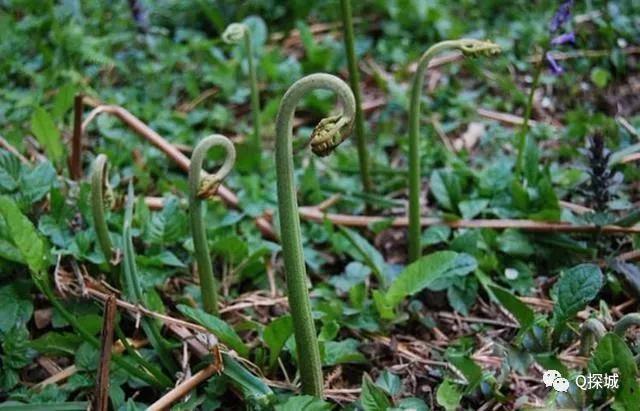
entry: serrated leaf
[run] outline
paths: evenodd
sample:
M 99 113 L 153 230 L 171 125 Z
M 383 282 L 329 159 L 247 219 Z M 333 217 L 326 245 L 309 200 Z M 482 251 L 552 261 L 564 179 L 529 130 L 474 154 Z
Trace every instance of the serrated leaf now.
M 555 295 L 555 303 L 553 313 L 553 319 L 554 327 L 561 325 L 580 311 L 591 301 L 595 298 L 602 287 L 603 283 L 603 276 L 599 267 L 593 264 L 582 264 L 567 270 L 560 278 L 554 287 Z
M 474 257 L 467 254 L 450 251 L 439 251 L 423 257 L 408 266 L 398 276 L 390 286 L 386 294 L 385 299 L 389 305 L 394 306 L 400 303 L 403 299 L 427 288 L 437 280 L 441 280 L 449 277 L 465 275 L 473 271 L 477 268 L 477 263 Z
M 38 107 L 35 110 L 31 118 L 31 130 L 46 152 L 53 162 L 57 163 L 62 159 L 64 152 L 60 134 L 51 116 L 42 108 Z
M 249 353 L 249 349 L 244 343 L 234 329 L 225 322 L 217 317 L 201 310 L 184 305 L 177 305 L 180 312 L 192 320 L 200 324 L 217 337 L 221 342 L 237 352 L 241 357 L 247 357 Z
M 362 390 L 360 400 L 362 406 L 365 411 L 386 411 L 392 404 L 386 392 L 381 388 L 375 385 L 367 373 L 363 374 Z
M 15 202 L 10 198 L 6 196 L 0 196 L 0 213 L 4 219 L 12 241 L 21 254 L 23 259 L 33 273 L 40 274 L 48 264 L 48 251 L 45 247 L 45 243 L 39 235 L 31 221 L 22 213 Z

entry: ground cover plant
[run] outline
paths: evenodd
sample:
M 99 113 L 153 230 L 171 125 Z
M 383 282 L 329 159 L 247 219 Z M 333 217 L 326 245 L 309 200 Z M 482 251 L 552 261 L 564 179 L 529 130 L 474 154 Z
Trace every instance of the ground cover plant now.
M 216 409 L 311 410 L 473 410 L 524 409 L 637 410 L 640 403 L 640 270 L 638 197 L 640 5 L 631 0 L 514 2 L 425 0 L 284 2 L 276 1 L 0 1 L 0 410 L 212 410 Z

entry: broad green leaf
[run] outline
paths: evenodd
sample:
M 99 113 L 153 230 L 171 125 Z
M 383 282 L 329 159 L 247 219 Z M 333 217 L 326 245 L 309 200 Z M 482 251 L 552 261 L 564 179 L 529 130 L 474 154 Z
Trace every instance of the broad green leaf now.
M 447 352 L 447 360 L 461 372 L 467 380 L 468 386 L 465 392 L 472 392 L 482 380 L 482 368 L 472 360 L 469 356 L 458 353 L 451 352 Z
M 245 401 L 254 403 L 258 405 L 262 408 L 266 408 L 275 401 L 275 396 L 272 390 L 265 384 L 263 380 L 257 377 L 244 368 L 237 360 L 227 354 L 223 354 L 223 361 L 224 365 L 223 374 L 231 380 L 234 385 L 242 391 Z
M 366 359 L 362 353 L 358 349 L 360 344 L 358 340 L 351 338 L 340 341 L 329 341 L 324 343 L 324 351 L 323 364 L 329 366 L 346 363 L 365 363 Z
M 48 266 L 48 252 L 45 247 L 45 243 L 39 235 L 31 221 L 22 213 L 15 202 L 10 198 L 6 196 L 0 196 L 0 213 L 4 219 L 9 231 L 12 240 L 21 254 L 23 259 L 33 273 L 39 274 Z
M 362 406 L 365 411 L 385 411 L 392 406 L 391 400 L 389 398 L 387 393 L 381 388 L 375 385 L 367 373 L 363 374 L 362 390 L 360 400 Z
M 449 379 L 445 379 L 440 385 L 437 390 L 436 397 L 437 403 L 441 406 L 447 411 L 455 411 L 458 409 L 460 402 L 462 398 L 462 393 L 458 386 Z
M 57 119 L 63 120 L 63 116 L 73 105 L 76 89 L 73 83 L 67 83 L 59 89 L 56 95 L 53 104 L 52 116 Z
M 21 283 L 15 282 L 12 284 L 0 287 L 0 332 L 5 332 L 15 326 L 20 327 L 24 327 L 26 323 L 30 319 L 33 312 L 33 305 L 28 290 L 25 290 L 25 287 L 20 287 Z
M 62 143 L 60 134 L 51 116 L 42 108 L 38 107 L 35 110 L 31 118 L 31 130 L 48 155 L 54 163 L 58 163 L 62 158 L 64 154 L 64 149 Z
M 623 339 L 614 333 L 608 333 L 601 339 L 596 348 L 589 363 L 588 370 L 593 374 L 597 373 L 606 374 L 618 373 L 619 377 L 619 387 L 615 392 L 615 402 L 613 405 L 614 409 L 625 410 L 632 410 L 636 409 L 640 403 L 640 385 L 637 380 L 638 376 L 638 369 L 633 354 Z
M 400 395 L 402 388 L 402 383 L 400 379 L 397 375 L 392 373 L 385 369 L 379 376 L 376 380 L 375 384 L 384 390 L 392 396 Z
M 363 237 L 354 231 L 343 227 L 339 227 L 341 232 L 354 247 L 352 254 L 357 258 L 359 257 L 375 274 L 383 289 L 387 281 L 386 280 L 385 274 L 387 270 L 387 265 L 379 251 L 373 246 Z
M 30 346 L 41 354 L 72 355 L 77 351 L 78 347 L 83 341 L 82 337 L 76 334 L 68 332 L 61 333 L 57 332 L 49 332 L 36 339 L 30 341 Z
M 591 301 L 595 298 L 602 287 L 603 283 L 603 275 L 599 267 L 593 264 L 582 264 L 566 270 L 554 287 L 555 297 L 555 303 L 553 313 L 553 322 L 556 327 L 564 323 L 580 311 Z
M 330 411 L 333 407 L 331 404 L 320 399 L 309 395 L 302 395 L 298 396 L 290 396 L 284 403 L 275 406 L 275 411 Z
M 489 286 L 494 295 L 503 306 L 516 318 L 520 325 L 519 335 L 521 335 L 529 329 L 533 325 L 534 319 L 534 311 L 514 295 L 508 291 L 498 286 Z
M 207 313 L 199 309 L 190 307 L 185 305 L 178 305 L 179 311 L 187 317 L 203 326 L 218 338 L 221 342 L 237 352 L 241 357 L 247 357 L 249 353 L 249 349 L 232 327 L 222 320 L 215 316 Z
M 276 363 L 279 355 L 288 338 L 293 334 L 293 324 L 291 316 L 287 315 L 271 321 L 265 328 L 263 334 L 263 340 L 270 350 L 269 359 L 269 368 L 273 367 Z
M 501 251 L 512 256 L 525 257 L 531 256 L 536 252 L 529 238 L 521 232 L 515 229 L 506 229 L 498 238 L 498 246 Z
M 73 402 L 55 403 L 33 404 L 25 404 L 13 401 L 8 401 L 0 404 L 0 411 L 49 411 L 53 410 L 60 411 L 84 411 L 88 409 L 89 403 L 87 402 Z
M 423 257 L 405 268 L 390 286 L 386 294 L 386 301 L 389 305 L 394 306 L 398 304 L 405 298 L 415 294 L 428 287 L 437 280 L 455 276 L 462 276 L 474 271 L 477 267 L 477 263 L 474 257 L 467 254 L 450 251 L 439 251 Z
M 605 87 L 608 83 L 611 77 L 611 73 L 607 70 L 599 67 L 595 67 L 590 74 L 590 79 L 597 87 L 601 89 Z

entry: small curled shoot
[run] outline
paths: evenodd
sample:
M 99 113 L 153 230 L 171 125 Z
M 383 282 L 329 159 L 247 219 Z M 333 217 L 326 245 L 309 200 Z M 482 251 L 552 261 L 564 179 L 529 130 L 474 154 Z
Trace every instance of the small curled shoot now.
M 631 313 L 625 315 L 619 320 L 615 324 L 613 329 L 614 333 L 623 338 L 628 329 L 633 326 L 640 326 L 640 313 Z
M 588 356 L 592 348 L 598 340 L 599 341 L 606 333 L 606 329 L 602 322 L 594 318 L 590 318 L 583 323 L 580 329 L 580 352 L 582 356 Z
M 429 48 L 420 58 L 410 91 L 409 136 L 409 206 L 408 210 L 409 218 L 409 225 L 408 229 L 409 245 L 408 253 L 409 257 L 409 263 L 416 261 L 420 256 L 421 252 L 420 240 L 421 232 L 420 199 L 421 178 L 419 144 L 418 145 L 419 136 L 421 96 L 425 72 L 431 59 L 437 54 L 445 50 L 456 50 L 462 52 L 465 57 L 472 57 L 483 55 L 491 56 L 501 52 L 500 46 L 488 40 L 466 39 L 442 41 Z
M 246 50 L 249 73 L 250 97 L 251 111 L 253 127 L 252 143 L 259 153 L 261 150 L 260 113 L 260 102 L 256 64 L 254 60 L 253 49 L 251 38 L 251 31 L 248 25 L 243 23 L 231 23 L 225 30 L 222 35 L 222 40 L 228 44 L 237 44 L 244 40 L 244 46 Z
M 109 265 L 112 272 L 117 262 L 115 257 L 117 254 L 114 250 L 108 229 L 105 214 L 105 209 L 111 209 L 115 204 L 115 195 L 108 182 L 108 160 L 107 156 L 103 154 L 99 154 L 94 161 L 91 178 L 91 204 L 94 227 L 99 245 L 105 259 Z
M 201 289 L 204 308 L 206 312 L 217 315 L 218 309 L 217 283 L 213 274 L 213 270 L 208 248 L 204 220 L 204 213 L 203 200 L 215 195 L 222 181 L 230 172 L 235 162 L 236 153 L 233 143 L 223 135 L 215 134 L 205 138 L 198 143 L 193 152 L 189 172 L 189 200 L 190 222 Z M 226 150 L 226 157 L 221 167 L 213 174 L 206 174 L 202 176 L 202 167 L 205 155 L 209 149 L 216 146 L 220 146 Z
M 231 23 L 225 30 L 222 35 L 222 39 L 225 43 L 230 44 L 236 44 L 242 41 L 245 35 L 248 35 L 249 30 L 247 25 L 242 23 Z

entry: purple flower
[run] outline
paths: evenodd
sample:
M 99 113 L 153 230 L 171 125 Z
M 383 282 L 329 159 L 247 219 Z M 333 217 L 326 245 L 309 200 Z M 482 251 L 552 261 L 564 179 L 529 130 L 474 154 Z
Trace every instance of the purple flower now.
M 555 75 L 559 75 L 563 73 L 564 69 L 560 66 L 552 55 L 550 51 L 545 54 L 545 57 L 552 71 Z
M 575 34 L 574 32 L 570 32 L 568 33 L 562 34 L 557 36 L 551 40 L 551 45 L 556 46 L 566 44 L 568 43 L 575 44 L 576 39 L 575 38 Z
M 569 21 L 571 17 L 571 9 L 573 5 L 573 0 L 565 0 L 559 7 L 553 17 L 549 25 L 549 30 L 553 33 L 557 31 Z

